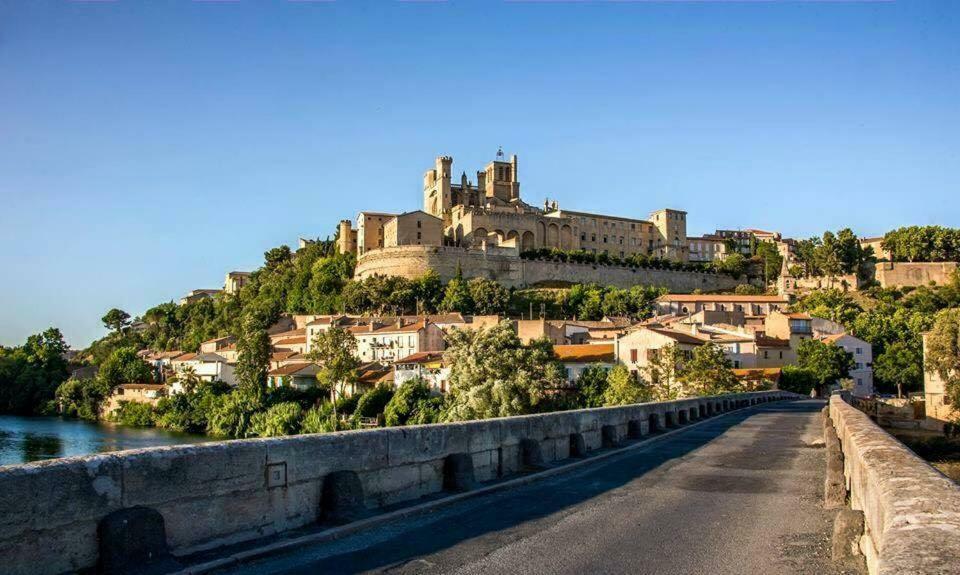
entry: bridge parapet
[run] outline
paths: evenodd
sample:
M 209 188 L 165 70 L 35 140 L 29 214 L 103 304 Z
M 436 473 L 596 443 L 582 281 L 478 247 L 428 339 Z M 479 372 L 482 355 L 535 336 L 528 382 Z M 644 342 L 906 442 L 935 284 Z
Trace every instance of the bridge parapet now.
M 98 527 L 120 510 L 144 509 L 161 515 L 168 548 L 178 556 L 279 533 L 327 519 L 357 516 L 357 506 L 373 509 L 516 474 L 530 468 L 565 459 L 687 421 L 757 403 L 798 397 L 788 392 L 770 391 L 444 424 L 375 429 L 264 439 L 236 440 L 126 451 L 0 468 L 0 556 L 4 557 L 2 572 L 12 574 L 55 574 L 93 568 L 98 562 Z
M 864 533 L 859 543 L 870 573 L 884 575 L 957 573 L 960 569 L 960 486 L 941 474 L 870 420 L 867 415 L 845 402 L 838 394 L 830 399 L 830 416 L 841 442 L 844 459 L 844 470 L 851 507 L 864 513 Z

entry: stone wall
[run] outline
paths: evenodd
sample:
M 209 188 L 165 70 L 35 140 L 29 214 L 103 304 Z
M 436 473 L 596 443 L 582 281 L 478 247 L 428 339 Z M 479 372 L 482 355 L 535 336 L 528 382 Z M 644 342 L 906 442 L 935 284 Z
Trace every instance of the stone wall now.
M 868 416 L 847 403 L 837 394 L 830 399 L 830 415 L 841 442 L 844 459 L 844 470 L 851 507 L 864 513 L 864 532 L 859 545 L 866 559 L 870 573 L 888 575 L 908 573 L 915 574 L 957 573 L 960 560 L 960 487 L 934 469 L 870 420 Z
M 429 270 L 434 270 L 446 281 L 455 276 L 458 264 L 465 277 L 482 277 L 496 280 L 508 287 L 525 287 L 547 282 L 595 283 L 626 288 L 640 284 L 666 287 L 670 291 L 676 293 L 690 292 L 697 288 L 706 291 L 731 289 L 743 282 L 724 274 L 720 274 L 612 266 L 530 260 L 491 251 L 473 250 L 451 247 L 404 246 L 368 252 L 360 257 L 355 272 L 355 278 L 360 279 L 376 274 L 401 276 L 413 279 L 421 276 Z
M 452 458 L 472 461 L 472 476 L 478 482 L 518 473 L 526 461 L 541 459 L 544 463 L 569 458 L 571 445 L 595 449 L 609 441 L 648 434 L 652 422 L 659 427 L 755 403 L 794 397 L 787 392 L 771 391 L 447 424 L 391 428 L 267 439 L 238 440 L 127 451 L 0 468 L 0 571 L 12 575 L 64 573 L 94 567 L 98 559 L 97 525 L 110 513 L 139 506 L 158 511 L 165 521 L 166 539 L 174 554 L 181 555 L 269 535 L 317 522 L 328 511 L 321 502 L 330 501 L 331 473 L 354 472 L 362 487 L 362 500 L 372 509 L 442 492 L 451 472 L 447 463 Z
M 875 272 L 875 278 L 882 287 L 909 287 L 926 286 L 932 282 L 941 285 L 949 282 L 951 275 L 957 268 L 957 262 L 877 262 Z

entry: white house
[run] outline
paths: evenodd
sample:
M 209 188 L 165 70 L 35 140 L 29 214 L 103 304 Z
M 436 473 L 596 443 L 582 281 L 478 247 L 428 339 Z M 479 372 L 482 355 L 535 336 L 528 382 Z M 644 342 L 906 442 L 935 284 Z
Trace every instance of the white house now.
M 224 357 L 214 353 L 186 353 L 172 360 L 172 366 L 177 375 L 183 374 L 187 370 L 191 369 L 201 381 L 208 382 L 220 381 L 232 386 L 237 386 L 234 370 L 234 364 L 228 363 Z M 182 389 L 178 382 L 172 385 L 172 393 L 179 393 Z
M 855 361 L 855 368 L 851 370 L 849 375 L 853 382 L 854 386 L 852 391 L 853 395 L 861 397 L 868 397 L 874 394 L 872 344 L 847 333 L 846 333 L 823 336 L 822 341 L 842 347 Z

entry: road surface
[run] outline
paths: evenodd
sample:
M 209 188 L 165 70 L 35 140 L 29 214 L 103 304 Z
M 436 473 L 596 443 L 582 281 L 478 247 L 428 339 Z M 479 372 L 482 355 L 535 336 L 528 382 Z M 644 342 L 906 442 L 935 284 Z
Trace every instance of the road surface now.
M 244 574 L 387 573 L 528 574 L 764 574 L 785 573 L 818 574 L 845 573 L 829 561 L 829 540 L 833 514 L 820 509 L 825 460 L 818 412 L 822 401 L 777 402 L 720 416 L 655 443 L 545 480 L 461 502 L 433 513 L 236 567 L 223 573 Z

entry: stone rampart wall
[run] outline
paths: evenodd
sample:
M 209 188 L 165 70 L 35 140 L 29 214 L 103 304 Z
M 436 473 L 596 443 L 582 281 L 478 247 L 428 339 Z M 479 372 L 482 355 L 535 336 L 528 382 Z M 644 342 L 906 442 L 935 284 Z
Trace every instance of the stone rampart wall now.
M 872 422 L 867 415 L 847 403 L 837 394 L 830 399 L 830 415 L 841 442 L 844 459 L 844 470 L 851 507 L 864 513 L 864 533 L 860 540 L 860 548 L 866 558 L 870 573 L 887 575 L 902 574 L 931 574 L 956 573 L 960 567 L 960 487 L 934 469 L 903 445 Z
M 957 268 L 957 262 L 877 262 L 875 272 L 875 278 L 882 287 L 915 287 L 928 285 L 932 282 L 941 285 L 948 283 L 952 274 Z
M 362 485 L 361 498 L 370 509 L 442 492 L 450 482 L 451 457 L 460 462 L 458 476 L 462 480 L 464 459 L 473 464 L 468 472 L 476 482 L 517 474 L 526 462 L 563 460 L 571 456 L 571 446 L 595 449 L 628 436 L 637 437 L 649 433 L 652 424 L 662 427 L 751 404 L 794 397 L 787 392 L 773 391 L 455 423 L 152 448 L 0 468 L 0 572 L 12 575 L 65 573 L 94 567 L 98 560 L 98 526 L 109 513 L 141 506 L 160 512 L 164 520 L 168 545 L 177 556 L 269 535 L 314 523 L 331 511 L 325 502 L 342 500 L 342 495 L 328 492 L 338 482 L 329 478 L 347 473 Z
M 401 276 L 413 279 L 421 276 L 429 270 L 434 270 L 445 280 L 452 279 L 459 265 L 464 277 L 481 277 L 496 280 L 508 287 L 525 287 L 547 282 L 595 283 L 626 288 L 639 284 L 665 287 L 674 293 L 690 292 L 696 289 L 710 291 L 734 288 L 747 280 L 736 280 L 727 275 L 695 272 L 543 261 L 522 259 L 516 256 L 450 247 L 405 246 L 394 248 L 387 248 L 369 252 L 359 257 L 354 277 L 361 279 L 376 274 Z

